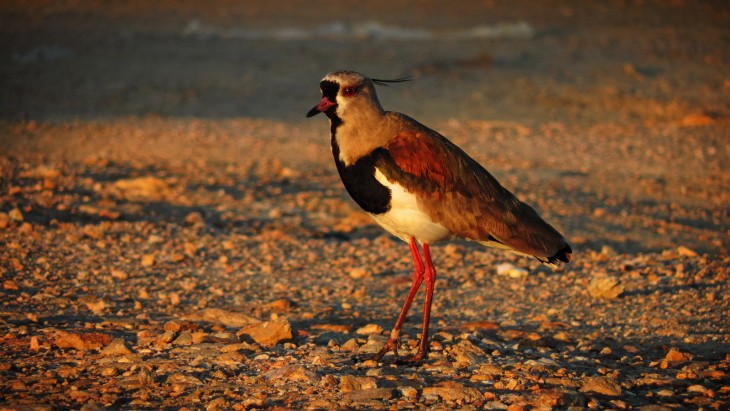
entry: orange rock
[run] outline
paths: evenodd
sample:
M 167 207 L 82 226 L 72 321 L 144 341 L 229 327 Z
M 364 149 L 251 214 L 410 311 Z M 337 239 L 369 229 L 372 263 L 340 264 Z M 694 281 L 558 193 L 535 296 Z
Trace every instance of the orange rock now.
M 82 351 L 93 349 L 98 349 L 109 344 L 112 340 L 111 336 L 99 333 L 78 333 L 62 331 L 58 330 L 56 333 L 54 343 L 58 348 L 73 348 Z
M 683 126 L 693 127 L 698 126 L 703 126 L 712 124 L 715 121 L 712 117 L 705 114 L 691 114 L 686 116 L 680 120 L 680 124 Z
M 693 356 L 691 354 L 683 353 L 674 348 L 670 349 L 665 358 L 665 359 L 671 363 L 679 363 L 686 362 L 691 360 Z
M 290 310 L 291 308 L 296 306 L 296 304 L 290 300 L 284 298 L 281 299 L 275 300 L 266 304 L 265 307 L 276 313 L 282 313 Z
M 282 318 L 273 321 L 256 323 L 245 326 L 238 331 L 239 338 L 249 338 L 263 346 L 271 348 L 278 344 L 293 339 L 293 334 L 291 326 L 288 320 Z
M 460 328 L 470 331 L 479 330 L 492 330 L 499 329 L 499 324 L 495 322 L 483 320 L 481 321 L 469 322 L 462 325 Z
M 311 328 L 315 330 L 331 331 L 335 332 L 348 333 L 354 328 L 350 325 L 330 324 L 314 324 Z

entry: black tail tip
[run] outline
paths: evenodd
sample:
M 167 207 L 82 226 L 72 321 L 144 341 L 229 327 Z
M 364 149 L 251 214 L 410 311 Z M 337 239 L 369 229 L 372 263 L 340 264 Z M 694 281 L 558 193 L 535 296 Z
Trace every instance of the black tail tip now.
M 572 249 L 569 244 L 565 243 L 565 245 L 560 249 L 552 256 L 547 259 L 550 264 L 559 264 L 560 262 L 569 263 L 572 258 Z

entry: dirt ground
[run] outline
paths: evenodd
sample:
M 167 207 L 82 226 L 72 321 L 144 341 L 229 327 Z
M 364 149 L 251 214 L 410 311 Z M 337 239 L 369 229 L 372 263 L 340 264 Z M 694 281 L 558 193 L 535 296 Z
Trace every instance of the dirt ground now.
M 506 409 L 659 409 L 730 409 L 730 29 L 730 5 L 721 1 L 454 1 L 356 2 L 292 1 L 81 1 L 1 2 L 0 11 L 0 409 Z M 573 262 L 553 270 L 532 260 L 457 240 L 432 247 L 437 273 L 430 354 L 421 368 L 365 360 L 384 343 L 408 289 L 412 271 L 408 246 L 381 230 L 345 195 L 331 157 L 328 125 L 323 117 L 303 118 L 319 98 L 318 82 L 327 72 L 349 68 L 381 79 L 414 75 L 414 81 L 377 89 L 384 107 L 411 115 L 454 141 L 568 237 L 575 251 Z M 417 344 L 422 299 L 419 295 L 404 329 L 401 353 Z

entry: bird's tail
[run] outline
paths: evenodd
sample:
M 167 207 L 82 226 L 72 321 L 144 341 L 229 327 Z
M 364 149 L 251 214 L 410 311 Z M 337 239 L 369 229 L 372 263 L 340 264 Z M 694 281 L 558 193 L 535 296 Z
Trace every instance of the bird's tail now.
M 549 257 L 545 258 L 537 258 L 542 262 L 551 265 L 556 266 L 560 265 L 561 262 L 568 263 L 572 260 L 572 249 L 570 245 L 566 242 L 556 253 Z

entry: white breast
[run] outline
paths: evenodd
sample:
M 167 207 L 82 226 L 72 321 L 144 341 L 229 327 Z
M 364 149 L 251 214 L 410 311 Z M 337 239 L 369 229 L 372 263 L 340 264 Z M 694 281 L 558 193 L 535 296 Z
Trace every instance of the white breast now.
M 424 212 L 419 208 L 417 197 L 398 184 L 390 182 L 381 171 L 375 168 L 375 179 L 391 190 L 391 206 L 388 212 L 376 215 L 370 214 L 376 222 L 392 234 L 408 242 L 412 236 L 422 243 L 433 243 L 450 237 L 451 233 L 443 226 L 435 222 Z

